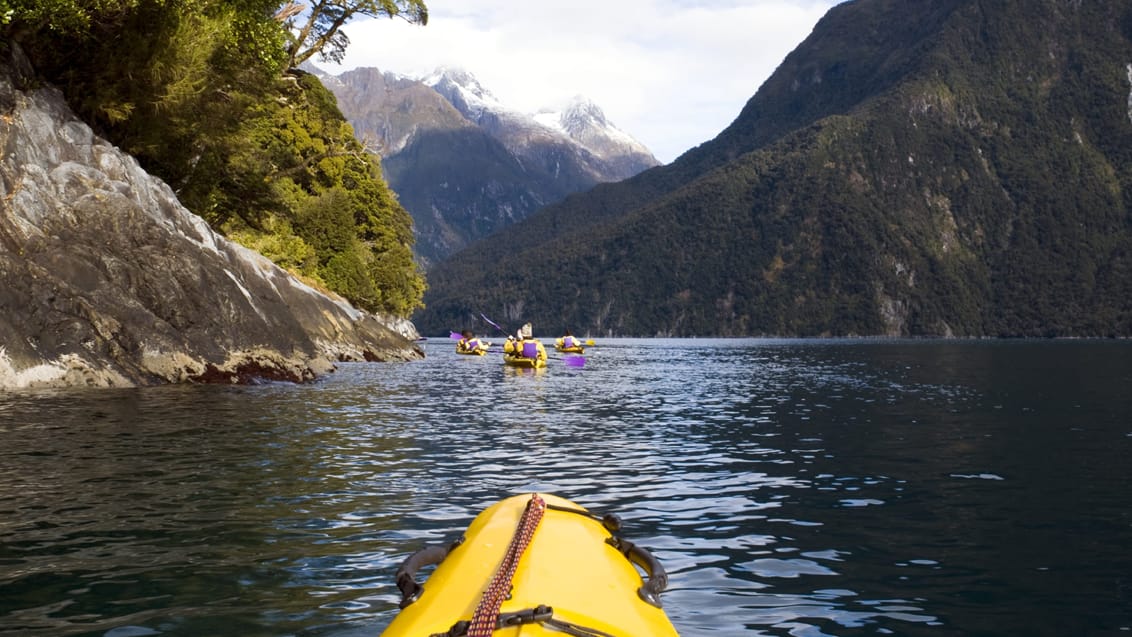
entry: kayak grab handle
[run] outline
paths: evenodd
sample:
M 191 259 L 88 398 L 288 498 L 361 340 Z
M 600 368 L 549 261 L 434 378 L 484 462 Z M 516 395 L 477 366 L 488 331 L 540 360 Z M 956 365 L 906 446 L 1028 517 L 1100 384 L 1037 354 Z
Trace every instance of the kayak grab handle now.
M 622 522 L 619 516 L 615 514 L 607 514 L 600 516 L 580 508 L 563 506 L 547 503 L 547 508 L 551 510 L 573 513 L 601 522 L 604 528 L 611 533 L 616 533 L 621 530 Z
M 463 543 L 464 538 L 462 537 L 450 545 L 446 546 L 433 546 L 418 550 L 405 559 L 397 570 L 395 577 L 396 584 L 403 595 L 398 607 L 403 609 L 417 600 L 424 591 L 424 587 L 415 580 L 417 572 L 425 566 L 440 564 L 451 551 Z
M 612 546 L 628 558 L 630 562 L 642 568 L 648 576 L 648 580 L 638 589 L 638 595 L 644 601 L 658 608 L 662 608 L 659 594 L 667 588 L 668 577 L 662 565 L 649 551 L 623 538 L 613 536 L 606 539 L 606 543 Z

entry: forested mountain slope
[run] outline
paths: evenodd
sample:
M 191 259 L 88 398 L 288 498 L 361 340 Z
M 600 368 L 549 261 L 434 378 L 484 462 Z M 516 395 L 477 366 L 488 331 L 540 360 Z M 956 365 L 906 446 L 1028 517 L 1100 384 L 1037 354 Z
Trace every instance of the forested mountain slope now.
M 507 322 L 532 321 L 542 329 L 621 335 L 1129 335 L 1132 331 L 1132 220 L 1129 213 L 1132 172 L 1132 70 L 1132 5 L 1117 0 L 1083 3 L 1036 0 L 1032 2 L 859 0 L 836 6 L 756 93 L 729 128 L 675 162 L 618 184 L 604 185 L 538 212 L 522 224 L 465 251 L 430 273 L 430 291 L 414 320 L 424 334 L 472 323 L 480 312 Z

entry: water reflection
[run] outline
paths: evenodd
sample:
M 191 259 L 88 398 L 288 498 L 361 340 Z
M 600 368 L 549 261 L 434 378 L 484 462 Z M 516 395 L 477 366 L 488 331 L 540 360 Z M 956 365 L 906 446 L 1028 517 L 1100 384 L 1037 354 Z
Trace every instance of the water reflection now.
M 392 574 L 407 552 L 455 537 L 479 510 L 512 493 L 541 489 L 623 517 L 627 536 L 652 550 L 671 573 L 665 608 L 683 635 L 1001 634 L 1004 613 L 1021 634 L 1067 624 L 1063 616 L 1088 617 L 1101 629 L 1129 626 L 1129 489 L 1127 380 L 1132 379 L 1124 350 L 1056 348 L 1057 366 L 1026 348 L 984 345 L 761 341 L 613 341 L 588 350 L 585 368 L 553 364 L 536 372 L 506 368 L 494 357 L 462 357 L 430 344 L 429 359 L 402 365 L 347 365 L 327 380 L 309 386 L 190 387 L 121 391 L 28 393 L 0 396 L 0 635 L 375 635 L 393 617 L 399 597 Z M 1090 594 L 1067 601 L 1062 581 Z

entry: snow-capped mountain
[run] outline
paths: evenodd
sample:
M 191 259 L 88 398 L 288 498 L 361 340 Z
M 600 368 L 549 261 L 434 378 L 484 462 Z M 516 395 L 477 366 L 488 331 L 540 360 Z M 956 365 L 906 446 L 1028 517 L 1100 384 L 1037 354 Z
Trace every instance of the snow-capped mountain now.
M 545 152 L 545 145 L 555 146 L 580 147 L 579 161 L 595 178 L 597 183 L 627 178 L 659 163 L 643 145 L 608 121 L 600 107 L 585 97 L 577 96 L 557 108 L 545 108 L 533 114 L 526 114 L 506 107 L 472 75 L 463 69 L 441 68 L 421 81 L 446 99 L 467 118 L 500 140 L 512 151 L 520 155 L 535 155 L 534 159 Z
M 642 164 L 656 165 L 655 159 L 647 148 L 630 135 L 622 131 L 606 118 L 601 108 L 589 99 L 579 95 L 557 109 L 546 108 L 534 114 L 535 121 L 544 126 L 561 132 L 588 150 L 596 156 L 614 166 L 620 165 L 627 177 L 640 172 Z
M 431 88 L 441 95 L 470 120 L 477 123 L 484 117 L 493 114 L 507 113 L 511 111 L 481 85 L 477 79 L 469 72 L 456 68 L 442 67 L 420 80 L 421 83 Z
M 356 136 L 372 151 L 383 157 L 398 155 L 423 130 L 452 130 L 476 127 L 447 100 L 432 89 L 418 81 L 392 73 L 382 72 L 375 68 L 360 68 L 335 76 L 328 75 L 308 64 L 306 69 L 316 73 L 325 86 L 335 94 L 341 110 L 354 127 Z
M 333 77 L 311 68 L 338 99 L 340 109 L 354 127 L 356 135 L 382 157 L 386 178 L 414 219 L 417 255 L 426 267 L 530 214 L 536 209 L 603 182 L 619 181 L 659 164 L 648 149 L 608 121 L 598 105 L 579 97 L 557 108 L 527 114 L 505 106 L 470 73 L 461 69 L 443 68 L 417 80 L 371 68 L 361 68 Z

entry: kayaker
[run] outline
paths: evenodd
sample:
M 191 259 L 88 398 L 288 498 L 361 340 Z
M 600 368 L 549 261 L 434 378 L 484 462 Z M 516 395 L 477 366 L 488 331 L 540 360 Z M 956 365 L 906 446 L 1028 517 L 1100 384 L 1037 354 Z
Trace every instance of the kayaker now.
M 564 335 L 556 340 L 556 348 L 561 351 L 570 350 L 581 350 L 583 345 L 582 341 L 574 337 L 570 329 L 564 330 Z
M 461 333 L 462 339 L 456 343 L 457 352 L 463 353 L 467 353 L 482 349 L 487 349 L 489 344 L 475 337 L 470 330 L 465 329 Z
M 504 353 L 525 358 L 536 359 L 544 361 L 547 359 L 547 354 L 544 346 L 540 341 L 532 337 L 533 332 L 531 323 L 527 323 L 520 328 L 517 332 L 514 340 L 509 339 L 504 346 Z

